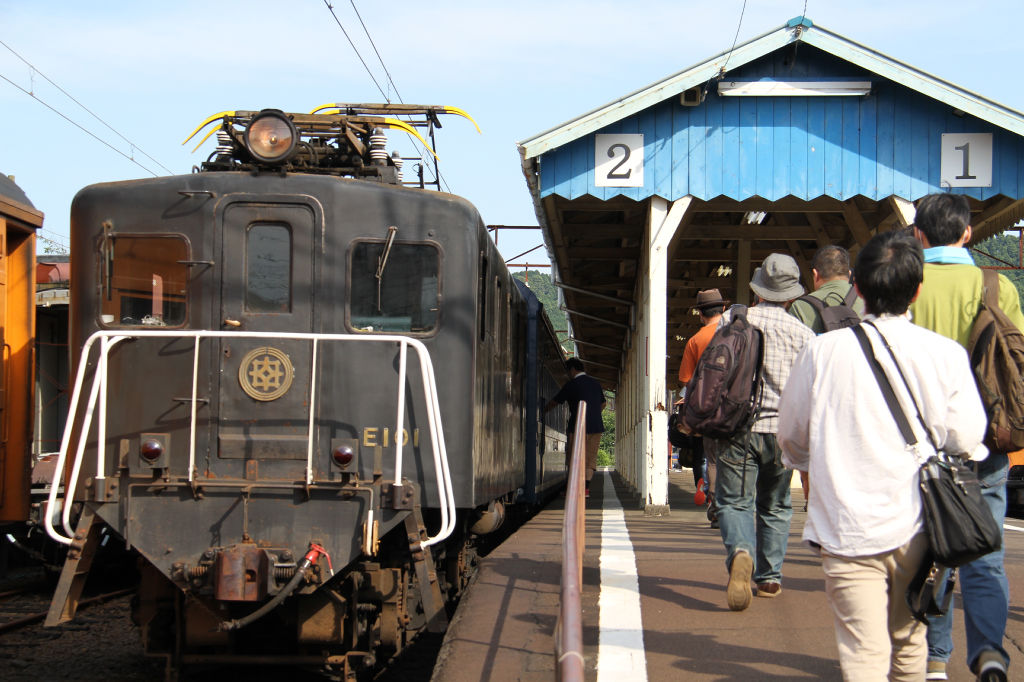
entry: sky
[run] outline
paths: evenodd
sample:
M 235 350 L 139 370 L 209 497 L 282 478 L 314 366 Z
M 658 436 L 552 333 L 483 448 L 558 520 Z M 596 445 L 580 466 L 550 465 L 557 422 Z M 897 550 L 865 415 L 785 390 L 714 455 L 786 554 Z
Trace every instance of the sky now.
M 483 133 L 458 116 L 444 117 L 436 142 L 446 189 L 472 201 L 488 225 L 538 225 L 523 175 L 516 144 L 690 67 L 802 15 L 838 34 L 1017 110 L 1024 111 L 1020 28 L 1024 23 L 1024 4 L 1017 0 L 941 2 L 934 0 L 689 0 L 616 2 L 569 0 L 498 2 L 329 0 L 335 15 L 323 0 L 172 1 L 0 0 L 0 172 L 12 176 L 45 219 L 40 236 L 57 245 L 68 245 L 70 203 L 78 190 L 93 183 L 190 172 L 214 150 L 213 138 L 197 151 L 181 142 L 207 117 L 220 111 L 271 108 L 304 113 L 324 103 L 390 101 L 459 107 L 473 116 Z M 507 261 L 547 263 L 540 231 L 498 232 L 498 246 Z M 392 132 L 388 147 L 410 156 L 414 150 L 403 134 Z

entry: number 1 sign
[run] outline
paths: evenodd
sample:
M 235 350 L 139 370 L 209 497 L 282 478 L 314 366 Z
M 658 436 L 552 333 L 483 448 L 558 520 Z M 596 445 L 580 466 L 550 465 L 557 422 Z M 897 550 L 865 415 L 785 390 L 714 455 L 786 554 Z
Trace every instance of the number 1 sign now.
M 595 187 L 642 187 L 644 183 L 643 176 L 643 163 L 644 151 L 642 134 L 597 134 L 595 138 Z
M 941 153 L 940 184 L 941 188 L 974 187 L 992 187 L 993 149 L 993 137 L 991 133 L 948 133 L 941 135 Z

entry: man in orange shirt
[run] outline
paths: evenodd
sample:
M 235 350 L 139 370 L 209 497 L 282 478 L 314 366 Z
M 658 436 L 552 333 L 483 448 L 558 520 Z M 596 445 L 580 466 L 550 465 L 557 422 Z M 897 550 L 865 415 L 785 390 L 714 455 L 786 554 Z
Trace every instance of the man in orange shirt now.
M 698 361 L 714 334 L 726 305 L 718 289 L 710 289 L 698 292 L 697 299 L 693 309 L 697 311 L 701 324 L 701 329 L 687 341 L 679 371 L 679 380 L 684 390 L 694 374 Z M 697 492 L 695 496 L 695 504 L 702 505 L 708 490 L 713 491 L 714 462 L 705 458 L 702 440 L 698 436 L 696 445 L 694 475 L 697 486 Z M 716 527 L 713 499 L 708 509 L 708 516 L 712 523 L 712 527 Z

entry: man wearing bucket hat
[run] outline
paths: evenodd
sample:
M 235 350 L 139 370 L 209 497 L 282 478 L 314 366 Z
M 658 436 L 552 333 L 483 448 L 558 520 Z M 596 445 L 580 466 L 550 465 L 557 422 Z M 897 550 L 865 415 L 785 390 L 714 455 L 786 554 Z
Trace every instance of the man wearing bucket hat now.
M 727 602 L 730 609 L 737 611 L 747 609 L 752 599 L 751 581 L 755 582 L 757 597 L 773 598 L 781 593 L 782 568 L 792 514 L 790 495 L 791 471 L 783 466 L 777 440 L 779 400 L 795 358 L 805 344 L 815 336 L 811 329 L 787 312 L 790 303 L 805 293 L 797 263 L 788 255 L 772 252 L 757 269 L 749 284 L 757 299 L 747 313 L 748 322 L 763 333 L 763 361 L 761 375 L 761 399 L 751 426 L 726 438 L 705 438 L 705 448 L 717 461 L 715 496 L 721 533 L 726 550 L 729 575 Z M 723 326 L 729 323 L 732 311 L 726 311 L 718 325 Z

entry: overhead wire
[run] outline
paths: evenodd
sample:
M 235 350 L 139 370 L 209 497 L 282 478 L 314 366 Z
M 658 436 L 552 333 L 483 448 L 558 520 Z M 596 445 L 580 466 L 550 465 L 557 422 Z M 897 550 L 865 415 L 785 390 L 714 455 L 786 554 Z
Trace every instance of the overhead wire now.
M 720 72 L 720 76 L 724 76 L 726 72 L 728 63 L 735 48 L 741 28 L 747 2 L 747 0 L 744 0 L 742 7 L 740 16 L 733 42 L 724 64 Z
M 2 74 L 0 74 L 0 78 L 6 81 L 16 88 L 34 99 L 84 132 L 112 150 L 138 166 L 155 177 L 160 175 L 145 166 L 137 160 L 115 147 L 63 113 L 37 96 L 32 92 L 24 88 Z
M 324 0 L 324 2 L 334 18 L 337 24 L 342 31 L 366 71 L 386 102 L 391 103 L 390 99 L 381 87 L 363 58 L 335 12 L 330 0 Z
M 337 24 L 342 31 L 359 60 L 375 85 L 388 104 L 392 102 L 375 77 L 339 18 L 330 0 L 323 0 Z M 379 52 L 373 39 L 355 4 L 354 0 L 349 1 L 387 77 L 389 83 L 399 101 L 404 103 L 396 85 Z M 452 192 L 439 169 L 433 169 L 425 161 L 426 156 L 422 156 L 421 161 L 425 169 L 429 171 L 434 170 L 437 176 L 436 180 L 440 186 L 444 185 L 445 191 Z M 412 136 L 407 134 L 409 138 L 418 149 L 423 146 Z
M 354 0 L 350 0 L 351 5 L 384 71 L 391 86 L 394 90 L 396 96 L 401 103 L 405 103 L 398 91 L 398 89 L 387 68 L 356 6 Z
M 13 54 L 31 69 L 35 73 L 37 73 L 63 94 L 105 126 L 119 137 L 130 145 L 132 149 L 137 151 L 145 156 L 159 166 L 169 174 L 174 174 L 171 170 L 162 164 L 143 150 L 136 144 L 127 138 L 94 112 L 60 86 L 6 43 L 0 40 L 0 44 Z M 29 91 L 30 96 L 36 97 L 33 92 Z

